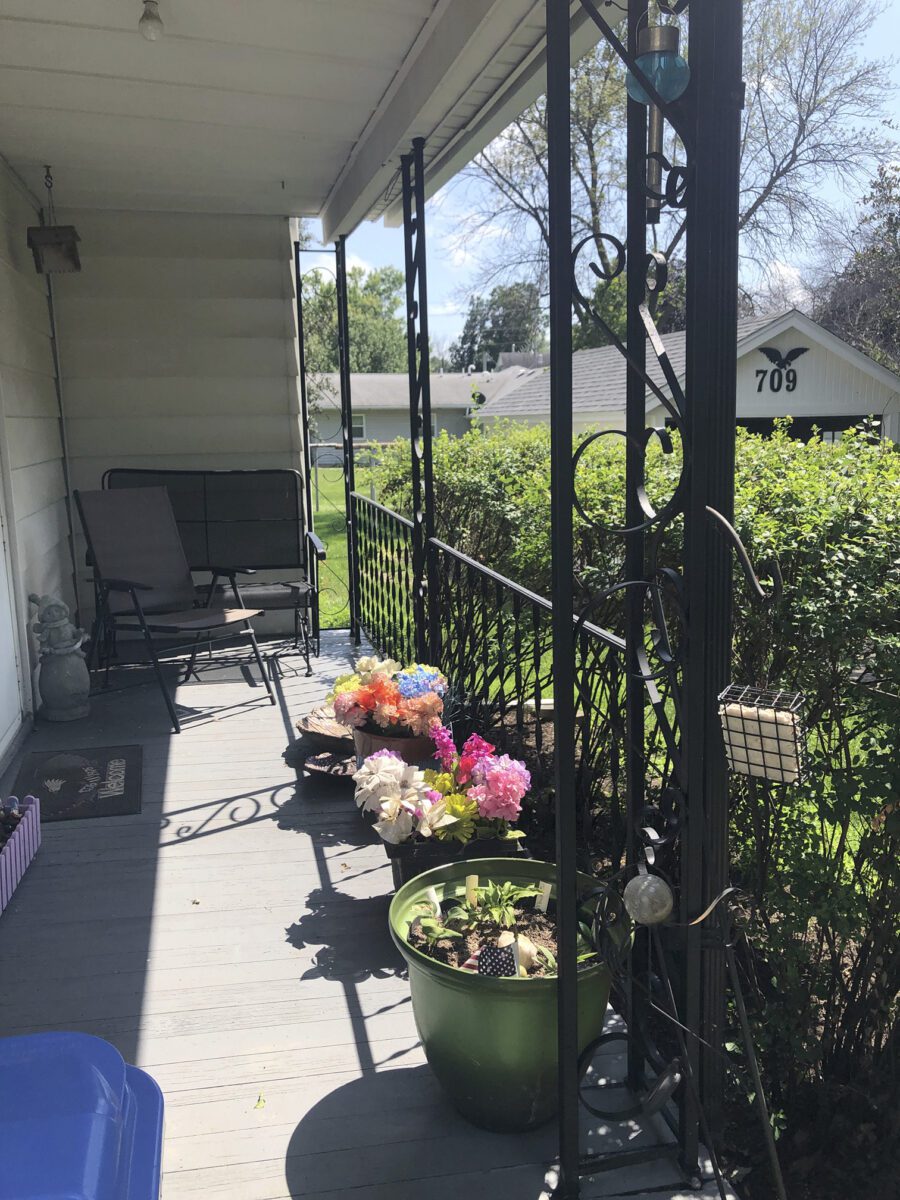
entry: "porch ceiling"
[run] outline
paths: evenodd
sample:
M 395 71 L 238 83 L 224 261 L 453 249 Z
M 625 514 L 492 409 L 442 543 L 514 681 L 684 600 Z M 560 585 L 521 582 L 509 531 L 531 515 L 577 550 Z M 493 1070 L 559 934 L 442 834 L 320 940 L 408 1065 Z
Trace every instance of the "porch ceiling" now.
M 60 203 L 68 207 L 321 216 L 327 239 L 393 207 L 400 154 L 417 134 L 428 138 L 429 190 L 435 190 L 542 90 L 544 0 L 252 0 L 159 0 L 166 36 L 150 44 L 137 33 L 142 0 L 0 0 L 0 150 L 40 196 L 44 163 L 52 163 Z M 595 34 L 579 8 L 572 25 L 576 48 L 588 48 Z

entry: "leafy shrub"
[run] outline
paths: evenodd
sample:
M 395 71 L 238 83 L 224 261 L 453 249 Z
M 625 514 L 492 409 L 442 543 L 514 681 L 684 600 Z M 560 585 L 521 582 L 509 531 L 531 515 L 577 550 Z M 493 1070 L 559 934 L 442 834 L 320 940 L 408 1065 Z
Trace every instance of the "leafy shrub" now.
M 847 1089 L 861 1079 L 876 1079 L 865 1100 L 876 1107 L 858 1118 L 881 1147 L 897 1142 L 888 1095 L 896 1097 L 900 979 L 900 570 L 900 452 L 861 429 L 836 444 L 793 440 L 786 422 L 768 439 L 738 431 L 734 522 L 757 568 L 775 556 L 783 574 L 783 595 L 768 609 L 753 605 L 741 573 L 735 568 L 733 678 L 742 683 L 804 691 L 807 701 L 809 772 L 804 785 L 785 788 L 732 776 L 732 871 L 749 897 L 760 984 L 768 999 L 757 1026 L 768 1090 L 799 1156 L 834 1140 Z M 542 595 L 550 589 L 549 430 L 508 425 L 454 439 L 442 435 L 434 443 L 437 536 Z M 607 526 L 623 523 L 624 453 L 621 438 L 594 439 L 580 459 L 577 488 L 585 515 Z M 618 577 L 622 566 L 621 538 L 577 516 L 575 562 L 584 598 Z M 389 506 L 409 511 L 408 442 L 390 448 L 378 473 L 379 498 Z M 647 491 L 658 506 L 674 491 L 681 466 L 677 443 L 669 454 L 653 443 L 647 461 Z M 681 522 L 668 527 L 658 550 L 662 564 L 680 561 Z M 600 623 L 615 627 L 620 615 L 609 605 Z

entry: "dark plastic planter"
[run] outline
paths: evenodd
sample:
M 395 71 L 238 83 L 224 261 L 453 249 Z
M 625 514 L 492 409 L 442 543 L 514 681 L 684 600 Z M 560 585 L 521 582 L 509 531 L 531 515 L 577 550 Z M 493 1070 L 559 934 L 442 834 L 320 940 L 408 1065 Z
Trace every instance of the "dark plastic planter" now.
M 454 842 L 430 838 L 425 840 L 404 842 L 399 844 L 384 843 L 386 853 L 391 863 L 393 884 L 395 890 L 419 875 L 436 867 L 476 859 L 516 856 L 528 857 L 521 839 L 476 838 L 464 845 Z
M 539 861 L 515 858 L 458 862 L 433 869 L 401 887 L 390 906 L 390 933 L 408 965 L 415 1021 L 428 1061 L 437 1078 L 459 1111 L 476 1125 L 498 1132 L 528 1131 L 551 1119 L 557 1110 L 557 980 L 553 978 L 501 978 L 482 976 L 437 962 L 410 946 L 406 940 L 410 922 L 420 913 L 426 890 L 434 886 L 440 899 L 465 893 L 465 875 L 477 872 L 481 880 L 510 880 L 522 886 L 545 880 L 555 884 L 556 866 Z M 611 981 L 606 967 L 600 963 L 582 968 L 578 976 L 579 1052 L 601 1034 Z M 578 876 L 586 891 L 595 884 L 588 876 Z

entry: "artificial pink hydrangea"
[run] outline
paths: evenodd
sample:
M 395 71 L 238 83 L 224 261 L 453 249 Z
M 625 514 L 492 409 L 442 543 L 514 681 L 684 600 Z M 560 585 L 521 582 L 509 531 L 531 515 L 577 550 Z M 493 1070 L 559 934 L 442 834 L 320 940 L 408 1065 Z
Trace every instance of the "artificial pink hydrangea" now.
M 474 769 L 481 761 L 494 754 L 495 747 L 477 734 L 473 733 L 464 744 L 459 762 L 458 779 L 459 783 L 464 784 L 474 778 Z
M 368 713 L 355 702 L 355 692 L 346 692 L 335 696 L 333 703 L 336 718 L 341 723 L 352 727 L 361 728 L 367 720 Z
M 512 759 L 507 754 L 497 757 L 483 757 L 473 767 L 472 776 L 475 782 L 466 795 L 477 802 L 480 816 L 486 819 L 502 819 L 515 822 L 521 812 L 521 801 L 531 784 L 530 774 L 522 762 Z

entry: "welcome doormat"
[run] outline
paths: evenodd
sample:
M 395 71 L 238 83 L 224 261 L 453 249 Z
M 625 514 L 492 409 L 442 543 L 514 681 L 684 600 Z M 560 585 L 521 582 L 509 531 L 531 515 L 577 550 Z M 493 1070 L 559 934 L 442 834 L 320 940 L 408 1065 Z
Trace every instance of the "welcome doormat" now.
M 138 814 L 141 809 L 142 747 L 133 745 L 32 753 L 24 762 L 16 778 L 15 793 L 19 798 L 32 794 L 41 800 L 41 822 Z

